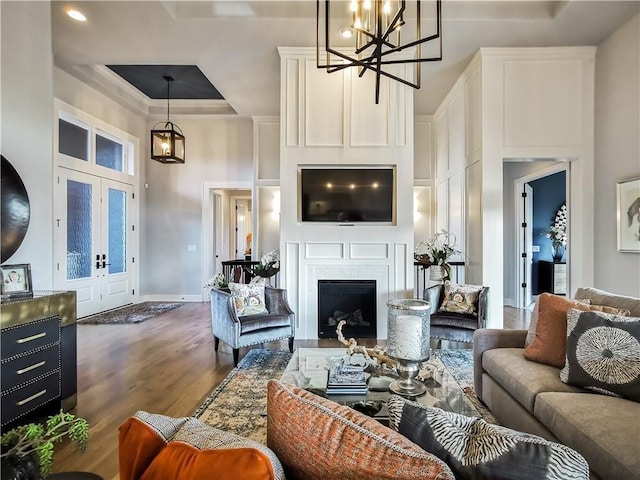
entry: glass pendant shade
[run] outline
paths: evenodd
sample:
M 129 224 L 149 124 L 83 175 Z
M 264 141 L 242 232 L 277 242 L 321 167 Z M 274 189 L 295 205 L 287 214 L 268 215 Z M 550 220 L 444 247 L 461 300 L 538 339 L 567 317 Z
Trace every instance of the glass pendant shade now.
M 159 122 L 151 131 L 151 158 L 162 163 L 177 163 L 181 164 L 185 163 L 185 138 L 179 127 L 171 122 Z

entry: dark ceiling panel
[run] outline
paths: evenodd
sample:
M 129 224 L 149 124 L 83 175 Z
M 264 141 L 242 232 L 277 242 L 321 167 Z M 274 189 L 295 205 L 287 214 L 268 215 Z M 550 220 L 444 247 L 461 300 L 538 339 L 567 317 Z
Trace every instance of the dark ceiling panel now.
M 197 66 L 193 65 L 108 65 L 106 66 L 151 99 L 167 99 L 167 83 L 163 76 L 171 76 L 174 80 L 170 86 L 170 99 L 204 99 L 225 100 L 219 91 L 214 87 Z

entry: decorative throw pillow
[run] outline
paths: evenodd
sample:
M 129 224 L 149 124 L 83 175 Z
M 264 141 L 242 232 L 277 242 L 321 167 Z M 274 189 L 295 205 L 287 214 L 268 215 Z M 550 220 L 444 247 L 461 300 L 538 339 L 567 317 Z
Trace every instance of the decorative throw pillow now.
M 531 344 L 526 347 L 523 352 L 524 357 L 529 360 L 561 368 L 565 365 L 566 347 L 566 318 L 569 308 L 575 308 L 587 312 L 591 307 L 578 301 L 546 293 L 542 293 L 538 298 L 538 319 L 534 339 Z
M 229 286 L 234 303 L 237 316 L 244 316 L 268 313 L 265 304 L 264 285 L 253 285 L 247 284 L 229 283 Z
M 187 478 L 212 478 L 230 480 L 238 478 L 256 480 L 285 480 L 284 471 L 280 462 L 270 449 L 259 443 L 206 425 L 195 418 L 185 417 L 176 419 L 160 415 L 139 412 L 120 425 L 119 444 L 120 480 L 179 480 Z
M 566 364 L 559 374 L 563 382 L 610 395 L 617 396 L 640 402 L 640 318 L 596 312 L 582 312 L 571 308 L 567 316 L 567 333 Z
M 531 315 L 530 320 L 529 326 L 527 334 L 525 341 L 525 347 L 530 345 L 534 341 L 537 326 L 539 307 L 538 308 L 539 303 L 537 300 Z M 585 305 L 591 305 L 591 299 L 572 299 Z
M 482 286 L 473 285 L 455 284 L 449 281 L 445 281 L 444 288 L 444 299 L 438 311 L 445 312 L 467 314 L 473 314 L 477 315 L 477 305 L 479 296 Z
M 433 455 L 424 451 L 401 435 L 384 426 L 378 422 L 352 409 L 293 386 L 287 386 L 278 381 L 273 380 L 268 383 L 267 412 L 267 444 L 275 452 L 282 463 L 289 480 L 370 480 L 418 480 L 422 479 L 453 480 L 454 476 L 444 462 Z
M 595 311 L 622 316 L 630 316 L 630 310 L 626 309 L 620 309 L 604 305 L 590 305 L 590 310 Z
M 564 479 L 589 480 L 589 466 L 581 455 L 566 446 L 548 441 L 543 438 L 490 424 L 480 418 L 466 416 L 423 405 L 392 394 L 388 402 L 390 426 L 427 451 L 431 452 L 446 462 L 458 480 L 473 479 L 514 480 L 559 480 Z

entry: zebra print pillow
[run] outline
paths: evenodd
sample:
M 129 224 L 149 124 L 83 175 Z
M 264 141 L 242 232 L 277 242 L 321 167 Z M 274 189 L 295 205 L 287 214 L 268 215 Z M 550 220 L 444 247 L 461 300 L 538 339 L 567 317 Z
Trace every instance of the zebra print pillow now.
M 570 309 L 567 314 L 567 342 L 565 367 L 560 371 L 560 379 L 565 383 L 582 387 L 604 394 L 621 397 L 640 402 L 640 318 L 617 315 L 594 311 L 586 312 Z
M 492 479 L 499 480 L 589 480 L 589 468 L 585 459 L 577 452 L 561 444 L 551 442 L 542 438 L 488 423 L 480 418 L 466 416 L 419 404 L 394 395 L 388 400 L 389 420 L 390 427 L 397 431 L 427 451 L 432 453 L 447 463 L 458 480 Z

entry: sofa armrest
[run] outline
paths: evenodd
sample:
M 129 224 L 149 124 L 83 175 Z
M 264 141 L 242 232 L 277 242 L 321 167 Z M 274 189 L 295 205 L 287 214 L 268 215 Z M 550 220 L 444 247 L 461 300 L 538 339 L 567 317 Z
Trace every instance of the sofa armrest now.
M 473 349 L 474 373 L 474 384 L 476 393 L 481 400 L 482 398 L 482 375 L 484 371 L 482 367 L 482 356 L 485 351 L 497 348 L 524 348 L 527 330 L 482 329 L 479 329 L 474 332 Z

